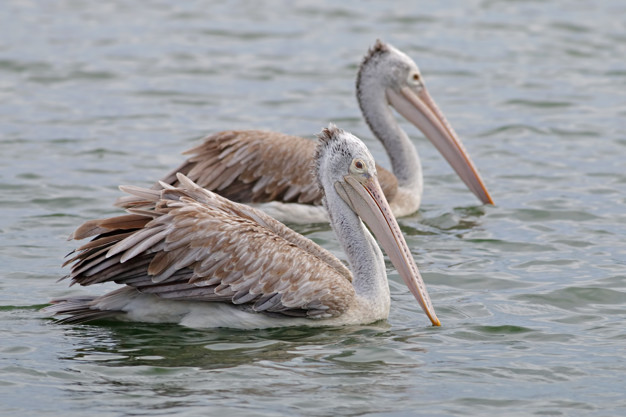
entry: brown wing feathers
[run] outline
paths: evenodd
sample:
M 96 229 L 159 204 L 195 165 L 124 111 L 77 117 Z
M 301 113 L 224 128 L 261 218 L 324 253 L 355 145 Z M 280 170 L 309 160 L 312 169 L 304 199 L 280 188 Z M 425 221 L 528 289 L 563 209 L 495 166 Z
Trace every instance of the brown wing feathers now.
M 214 191 L 233 201 L 248 203 L 260 203 L 274 201 L 321 205 L 322 195 L 311 171 L 315 152 L 316 142 L 304 138 L 274 132 L 255 130 L 225 131 L 216 133 L 205 138 L 202 144 L 187 151 L 183 154 L 191 155 L 184 163 L 163 178 L 162 182 L 173 185 L 177 185 L 176 173 L 181 172 L 201 187 Z M 377 165 L 377 169 L 382 189 L 389 202 L 393 199 L 397 190 L 397 180 L 391 172 Z M 126 197 L 119 200 L 119 205 L 129 208 L 132 198 Z
M 248 305 L 258 311 L 315 317 L 328 317 L 337 315 L 346 309 L 354 293 L 350 282 L 351 276 L 343 264 L 326 251 L 258 210 L 229 201 L 201 188 L 179 175 L 180 188 L 157 191 L 128 187 L 122 189 L 141 199 L 140 208 L 129 210 L 131 214 L 108 219 L 91 221 L 78 228 L 72 237 L 79 238 L 95 236 L 93 240 L 77 249 L 77 254 L 67 262 L 74 262 L 70 276 L 73 282 L 86 285 L 107 281 L 115 281 L 164 298 L 191 300 L 217 301 Z
M 176 172 L 183 173 L 203 188 L 213 190 L 234 201 L 259 203 L 277 200 L 287 202 L 295 202 L 313 204 L 321 204 L 321 194 L 315 182 L 310 181 L 311 158 L 315 149 L 315 142 L 299 137 L 264 131 L 227 131 L 214 134 L 206 138 L 202 144 L 186 152 L 192 155 L 180 166 L 165 177 L 162 182 L 177 185 Z

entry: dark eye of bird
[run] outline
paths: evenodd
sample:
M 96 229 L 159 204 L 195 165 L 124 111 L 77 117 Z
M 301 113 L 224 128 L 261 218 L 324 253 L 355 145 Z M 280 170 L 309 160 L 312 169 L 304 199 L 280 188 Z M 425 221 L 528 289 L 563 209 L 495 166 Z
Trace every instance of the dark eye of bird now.
M 355 167 L 360 170 L 361 168 L 362 170 L 364 166 L 362 162 L 360 161 L 356 161 L 355 163 Z
M 420 77 L 419 74 L 415 73 L 413 76 L 413 78 L 415 81 L 419 81 Z

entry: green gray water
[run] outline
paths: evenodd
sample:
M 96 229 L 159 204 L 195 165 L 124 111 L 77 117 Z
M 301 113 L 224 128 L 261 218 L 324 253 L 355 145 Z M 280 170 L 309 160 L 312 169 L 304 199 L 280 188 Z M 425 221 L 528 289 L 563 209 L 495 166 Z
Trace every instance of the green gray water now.
M 39 416 L 204 415 L 426 415 L 431 416 L 626 415 L 626 59 L 626 6 L 623 1 L 576 1 L 326 2 L 160 2 L 8 1 L 0 6 L 0 415 Z M 101 288 L 70 288 L 55 281 L 66 272 L 59 265 L 74 245 L 64 239 L 82 220 L 112 214 L 118 184 L 146 185 L 182 161 L 179 154 L 208 133 L 229 128 L 266 128 L 310 137 L 330 120 L 362 137 L 385 166 L 384 153 L 362 121 L 353 95 L 355 72 L 362 55 L 378 36 L 396 45 L 418 61 L 431 93 L 468 147 L 498 205 L 482 208 L 418 131 L 404 123 L 422 156 L 426 186 L 422 211 L 400 221 L 444 326 L 433 329 L 389 263 L 393 307 L 388 321 L 368 326 L 310 330 L 301 328 L 257 331 L 195 330 L 174 326 L 138 324 L 58 325 L 44 318 L 38 309 L 53 296 L 105 291 Z M 327 226 L 310 226 L 297 229 L 342 256 Z

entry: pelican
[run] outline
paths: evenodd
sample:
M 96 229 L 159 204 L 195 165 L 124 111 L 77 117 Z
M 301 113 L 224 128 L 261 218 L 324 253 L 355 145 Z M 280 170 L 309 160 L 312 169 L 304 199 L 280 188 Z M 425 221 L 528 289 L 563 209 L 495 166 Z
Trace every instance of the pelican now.
M 128 320 L 151 322 L 171 322 L 194 327 L 262 328 L 298 325 L 315 326 L 365 324 L 388 318 L 390 295 L 383 255 L 375 240 L 362 221 L 367 223 L 433 325 L 440 325 L 423 281 L 379 184 L 374 160 L 364 144 L 354 136 L 332 125 L 319 134 L 319 144 L 314 158 L 318 183 L 324 194 L 323 202 L 329 214 L 329 220 L 346 254 L 350 269 L 330 253 L 258 209 L 234 202 L 200 187 L 182 174 L 177 175 L 178 187 L 163 184 L 161 190 L 124 186 L 120 188 L 142 201 L 122 216 L 85 222 L 69 237 L 76 239 L 96 236 L 77 249 L 77 253 L 65 263 L 73 263 L 69 276 L 73 284 L 88 285 L 110 281 L 123 285 L 118 289 L 98 297 L 68 298 L 54 301 L 47 309 L 52 314 L 66 316 L 62 321 L 73 323 L 115 316 Z
M 494 204 L 492 199 L 462 143 L 428 92 L 421 74 L 415 62 L 404 53 L 390 45 L 378 40 L 362 61 L 356 81 L 357 98 L 364 118 L 374 134 L 383 144 L 389 156 L 393 173 L 377 166 L 382 188 L 395 216 L 400 217 L 414 213 L 420 206 L 423 188 L 422 168 L 417 151 L 409 138 L 393 116 L 391 107 L 422 131 L 437 148 L 469 188 L 483 204 Z M 328 222 L 326 212 L 321 205 L 322 197 L 310 168 L 315 152 L 315 141 L 268 131 L 246 130 L 218 132 L 205 138 L 202 144 L 184 153 L 193 155 L 161 181 L 177 185 L 176 173 L 182 172 L 199 185 L 235 201 L 254 204 L 279 220 L 294 223 Z M 119 199 L 118 204 L 125 207 L 132 206 L 133 196 Z

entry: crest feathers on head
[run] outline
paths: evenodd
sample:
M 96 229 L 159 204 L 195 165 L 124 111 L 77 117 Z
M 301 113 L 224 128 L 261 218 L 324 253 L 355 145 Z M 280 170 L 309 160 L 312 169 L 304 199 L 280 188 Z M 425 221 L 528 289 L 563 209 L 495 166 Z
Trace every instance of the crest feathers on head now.
M 316 148 L 315 156 L 314 161 L 314 168 L 313 166 L 315 177 L 319 179 L 321 158 L 327 148 L 335 143 L 339 140 L 339 136 L 346 132 L 342 129 L 338 128 L 334 123 L 330 123 L 328 127 L 323 129 L 317 136 L 319 140 L 319 142 Z
M 340 134 L 344 133 L 344 130 L 339 128 L 331 122 L 327 128 L 323 128 L 321 132 L 317 136 L 321 143 L 321 144 L 326 145 L 334 140 Z
M 362 67 L 373 57 L 379 54 L 384 53 L 389 51 L 389 48 L 387 44 L 379 39 L 377 39 L 374 45 L 370 48 L 369 48 L 368 52 L 363 59 L 361 66 Z
M 380 55 L 386 53 L 390 50 L 388 45 L 384 42 L 379 39 L 377 39 L 374 45 L 369 49 L 367 54 L 364 57 L 359 67 L 356 84 L 357 92 L 358 97 L 361 93 L 360 86 L 362 77 L 364 72 L 364 68 L 366 68 L 371 60 Z

